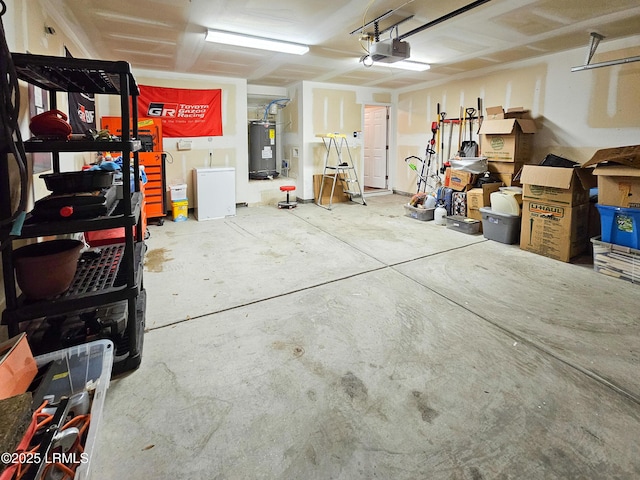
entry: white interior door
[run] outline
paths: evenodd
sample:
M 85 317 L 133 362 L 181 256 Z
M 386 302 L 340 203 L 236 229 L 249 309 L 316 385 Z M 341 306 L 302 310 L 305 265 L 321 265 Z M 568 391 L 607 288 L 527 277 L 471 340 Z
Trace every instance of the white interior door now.
M 387 188 L 387 107 L 383 106 L 365 106 L 364 121 L 364 187 Z

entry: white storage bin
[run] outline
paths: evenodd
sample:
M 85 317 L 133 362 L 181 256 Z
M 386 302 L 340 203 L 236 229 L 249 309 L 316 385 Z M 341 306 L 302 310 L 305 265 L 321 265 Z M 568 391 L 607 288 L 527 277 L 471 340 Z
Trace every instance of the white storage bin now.
M 170 193 L 170 197 L 172 202 L 183 200 L 187 199 L 187 184 L 179 184 L 175 185 L 169 185 Z

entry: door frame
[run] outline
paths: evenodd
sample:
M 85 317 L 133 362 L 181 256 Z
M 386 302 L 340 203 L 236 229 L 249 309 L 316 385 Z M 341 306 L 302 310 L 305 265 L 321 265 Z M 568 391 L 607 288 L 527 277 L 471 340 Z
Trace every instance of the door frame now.
M 363 107 L 362 113 L 363 119 L 362 126 L 363 124 L 363 132 L 362 165 L 363 165 L 362 178 L 363 192 L 366 188 L 364 172 L 365 164 L 365 148 L 366 130 L 368 127 L 365 122 L 365 112 L 368 107 L 382 108 L 386 108 L 386 121 L 385 123 L 386 137 L 385 161 L 385 187 L 382 189 L 363 193 L 369 194 L 381 192 L 386 193 L 391 192 L 390 185 L 390 105 L 384 104 L 366 103 Z

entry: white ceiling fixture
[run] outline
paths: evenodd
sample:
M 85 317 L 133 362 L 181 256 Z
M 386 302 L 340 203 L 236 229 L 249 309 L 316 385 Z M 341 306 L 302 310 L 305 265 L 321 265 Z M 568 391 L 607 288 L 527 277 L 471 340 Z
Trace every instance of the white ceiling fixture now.
M 395 10 L 390 10 L 349 34 L 353 35 L 359 33 L 362 47 L 367 53 L 359 59 L 366 68 L 383 62 L 386 66 L 415 71 L 425 71 L 430 69 L 430 64 L 410 61 L 410 44 L 402 40 L 407 37 L 423 31 L 471 10 L 486 3 L 491 0 L 477 0 L 467 5 L 429 22 L 404 34 L 399 35 L 399 26 L 403 23 L 412 19 L 413 15 L 399 21 L 381 31 L 379 27 L 379 22 L 395 12 Z M 391 32 L 390 39 L 380 40 L 380 35 L 387 32 Z M 374 33 L 368 33 L 364 30 L 373 24 L 374 28 Z M 363 40 L 367 40 L 367 48 L 362 44 Z M 393 35 L 395 31 L 395 39 Z
M 415 62 L 412 60 L 402 60 L 395 62 L 391 63 L 381 62 L 377 62 L 369 55 L 363 55 L 359 60 L 367 68 L 375 66 L 378 67 L 386 67 L 397 68 L 401 70 L 410 70 L 414 72 L 425 72 L 431 68 L 431 64 L 420 62 Z
M 362 62 L 365 67 L 377 66 L 378 67 L 389 67 L 406 70 L 420 72 L 429 70 L 432 66 L 430 64 L 408 60 L 403 60 L 397 61 L 390 63 L 375 61 L 374 60 L 371 55 L 363 55 L 358 62 Z
M 206 35 L 205 40 L 210 42 L 272 51 L 299 55 L 303 55 L 309 51 L 309 47 L 306 45 L 261 37 L 224 31 L 213 29 L 208 29 Z
M 381 66 L 401 69 L 405 70 L 414 71 L 420 72 L 429 70 L 431 68 L 430 64 L 408 60 L 401 60 L 401 61 L 390 63 L 384 63 L 374 62 L 373 66 Z
M 368 54 L 362 55 L 359 61 L 363 63 L 366 68 L 373 66 L 374 62 L 374 61 L 370 55 Z
M 396 38 L 391 37 L 382 41 L 379 36 L 383 33 L 389 32 L 398 34 L 398 26 L 406 21 L 411 19 L 412 16 L 406 18 L 381 31 L 378 22 L 380 18 L 384 18 L 394 11 L 389 11 L 381 17 L 367 24 L 360 29 L 354 30 L 351 35 L 359 32 L 363 32 L 366 27 L 372 23 L 374 24 L 374 33 L 361 33 L 360 38 L 361 46 L 367 53 L 360 58 L 365 67 L 370 67 L 376 62 L 381 62 L 390 64 L 406 60 L 410 57 L 410 45 L 406 42 L 401 41 Z M 364 41 L 368 42 L 366 46 L 362 43 Z

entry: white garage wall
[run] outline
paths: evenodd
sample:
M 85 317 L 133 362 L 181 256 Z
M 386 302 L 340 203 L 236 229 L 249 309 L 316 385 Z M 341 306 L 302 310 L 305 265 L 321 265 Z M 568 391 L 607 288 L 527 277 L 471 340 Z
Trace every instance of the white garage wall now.
M 160 71 L 133 69 L 137 84 L 175 88 L 208 89 L 222 89 L 222 104 L 223 136 L 191 138 L 191 150 L 179 151 L 177 147 L 178 138 L 164 138 L 163 148 L 167 154 L 166 171 L 167 185 L 186 183 L 189 206 L 193 206 L 192 168 L 201 167 L 236 167 L 236 203 L 246 202 L 248 194 L 248 154 L 247 131 L 247 84 L 245 79 L 199 75 L 187 75 Z M 100 96 L 98 107 L 101 116 L 108 115 L 120 115 L 119 98 Z
M 402 160 L 412 154 L 423 158 L 426 142 L 431 138 L 430 125 L 437 115 L 436 106 L 440 102 L 443 110 L 449 113 L 448 118 L 458 118 L 460 105 L 474 108 L 477 104 L 477 97 L 483 98 L 485 107 L 499 105 L 505 108 L 520 106 L 529 109 L 540 130 L 535 135 L 532 164 L 542 160 L 547 153 L 554 153 L 584 164 L 597 149 L 640 143 L 640 62 L 573 73 L 570 67 L 584 64 L 587 48 L 585 35 L 585 47 L 561 53 L 500 66 L 479 76 L 454 78 L 444 83 L 424 84 L 415 89 L 398 91 L 397 108 L 397 157 L 394 188 L 399 191 L 413 192 L 415 188 L 415 175 Z M 640 54 L 640 35 L 618 41 L 602 42 L 592 63 Z
M 317 137 L 318 134 L 335 133 L 346 134 L 349 146 L 359 178 L 362 179 L 364 170 L 362 140 L 353 136 L 353 132 L 361 132 L 363 128 L 364 108 L 365 104 L 391 105 L 392 95 L 390 90 L 377 88 L 330 84 L 315 82 L 303 82 L 295 88 L 295 94 L 300 98 L 302 117 L 298 124 L 298 134 L 295 141 L 300 141 L 298 164 L 299 169 L 298 186 L 298 196 L 304 200 L 314 199 L 313 184 L 313 175 L 322 174 L 326 152 L 322 139 Z

